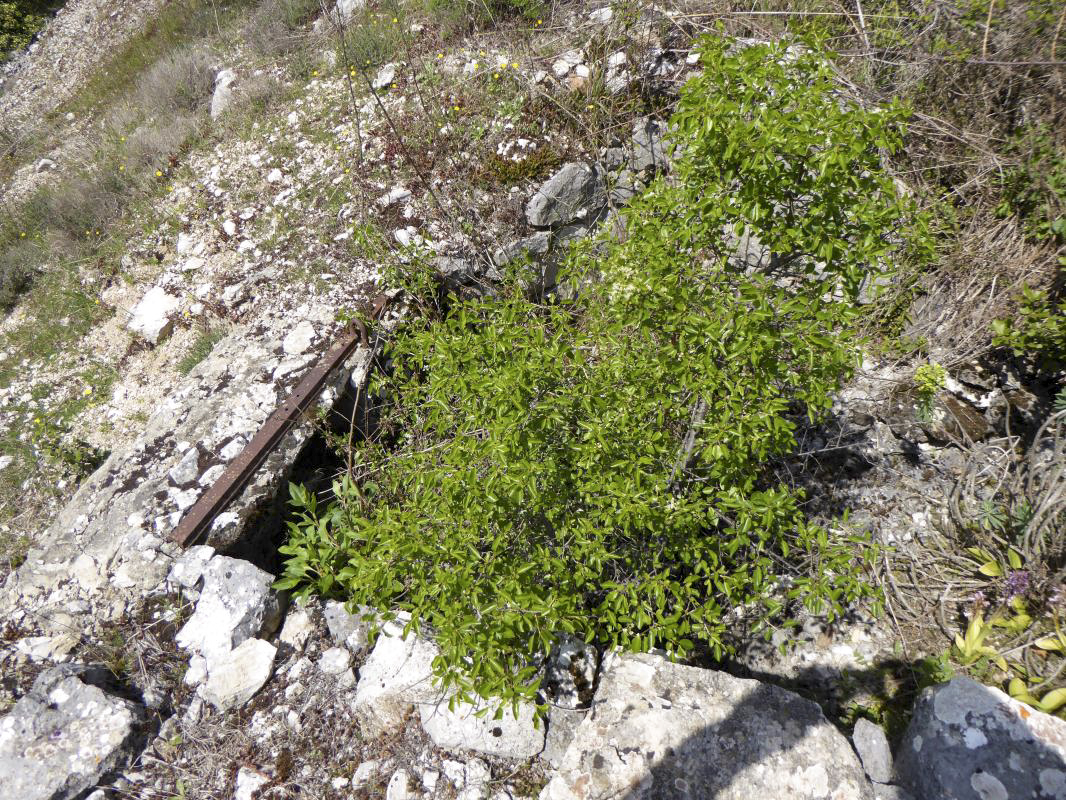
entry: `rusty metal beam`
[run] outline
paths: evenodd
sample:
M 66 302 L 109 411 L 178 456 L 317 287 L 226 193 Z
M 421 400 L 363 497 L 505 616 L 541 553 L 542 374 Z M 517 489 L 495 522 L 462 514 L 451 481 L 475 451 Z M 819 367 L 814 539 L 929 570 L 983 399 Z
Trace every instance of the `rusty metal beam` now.
M 332 350 L 328 351 L 297 385 L 286 400 L 271 414 L 257 433 L 214 483 L 187 512 L 170 534 L 170 538 L 183 547 L 194 544 L 220 513 L 238 496 L 273 449 L 292 429 L 299 418 L 319 395 L 330 374 L 360 345 L 369 346 L 369 337 L 364 323 L 355 320 Z M 386 295 L 379 295 L 374 302 L 371 318 L 377 320 L 387 301 Z

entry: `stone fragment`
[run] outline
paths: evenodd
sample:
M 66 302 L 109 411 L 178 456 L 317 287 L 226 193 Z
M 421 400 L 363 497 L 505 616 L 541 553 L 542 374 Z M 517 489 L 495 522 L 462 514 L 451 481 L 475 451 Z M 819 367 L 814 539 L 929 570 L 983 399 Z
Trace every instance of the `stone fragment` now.
M 525 211 L 528 223 L 535 227 L 548 227 L 561 225 L 581 219 L 591 219 L 606 205 L 606 187 L 603 173 L 600 167 L 579 162 L 570 162 L 564 166 L 538 189 L 527 204 Z
M 319 670 L 325 674 L 330 675 L 339 675 L 347 670 L 351 661 L 351 655 L 349 651 L 342 647 L 334 647 L 324 651 L 318 663 Z
M 106 670 L 67 665 L 47 670 L 39 675 L 31 688 L 0 721 L 0 797 L 22 800 L 64 800 L 81 796 L 103 776 L 126 766 L 134 755 L 138 729 L 144 718 L 143 709 L 131 702 L 109 694 L 99 687 L 106 684 Z
M 338 0 L 336 4 L 337 11 L 342 21 L 348 21 L 356 12 L 365 8 L 366 0 Z
M 755 797 L 788 800 L 823 798 L 871 800 L 872 794 L 856 755 L 845 738 L 824 717 L 817 705 L 778 687 L 717 672 L 678 665 L 650 654 L 609 655 L 603 668 L 595 700 L 595 714 L 584 718 L 555 775 L 540 795 L 541 800 L 592 800 L 619 797 L 636 800 L 671 797 L 715 798 L 719 800 L 748 800 Z
M 210 105 L 210 115 L 212 119 L 216 119 L 231 105 L 235 95 L 234 87 L 237 81 L 236 73 L 231 69 L 221 69 L 216 76 L 214 89 Z
M 519 704 L 519 716 L 515 717 L 510 706 L 504 708 L 502 717 L 494 719 L 494 709 L 481 716 L 475 716 L 480 707 L 465 703 L 457 703 L 454 711 L 449 710 L 449 702 L 445 700 L 435 706 L 423 705 L 420 709 L 422 727 L 438 747 L 453 752 L 471 750 L 488 755 L 525 760 L 537 755 L 545 748 L 545 726 L 534 727 L 534 707 L 529 704 Z
M 176 243 L 176 252 L 180 255 L 188 255 L 195 252 L 197 241 L 192 235 L 184 232 L 179 232 Z
M 105 579 L 95 560 L 85 552 L 75 558 L 72 565 L 72 574 L 79 586 L 90 592 L 98 588 L 103 584 Z
M 274 184 L 279 182 L 283 179 L 283 174 L 279 168 L 274 168 L 267 174 L 266 179 L 269 183 Z
M 662 171 L 667 165 L 664 141 L 665 127 L 662 122 L 649 118 L 637 122 L 634 126 L 631 143 L 632 149 L 632 155 L 629 165 L 632 170 L 639 173 L 647 170 L 656 171 Z
M 374 612 L 370 609 L 363 609 L 357 614 L 351 614 L 346 609 L 345 604 L 337 601 L 328 601 L 325 606 L 324 615 L 328 629 L 334 642 L 347 648 L 354 653 L 361 653 L 369 644 L 369 634 L 374 622 Z
M 283 340 L 282 345 L 284 353 L 291 356 L 301 354 L 307 351 L 311 346 L 315 338 L 315 330 L 313 324 L 307 320 L 303 320 L 295 325 L 288 333 Z
M 199 473 L 199 449 L 193 446 L 188 448 L 178 463 L 169 471 L 168 476 L 174 485 L 182 487 L 195 483 Z
M 380 90 L 388 88 L 394 80 L 397 72 L 397 64 L 393 63 L 388 63 L 381 67 L 377 73 L 372 83 L 373 90 Z
M 256 770 L 245 767 L 241 767 L 238 772 L 236 780 L 236 789 L 233 800 L 253 800 L 256 796 L 256 791 L 266 784 L 270 782 L 270 777 Z
M 388 207 L 411 197 L 411 191 L 405 187 L 401 186 L 397 186 L 377 199 L 378 204 L 383 207 Z
M 539 257 L 547 254 L 551 246 L 552 234 L 548 231 L 538 231 L 529 236 L 505 246 L 498 248 L 493 254 L 493 261 L 496 266 L 503 266 L 515 260 L 524 259 L 535 261 Z
M 214 548 L 204 545 L 196 545 L 185 550 L 170 568 L 169 581 L 187 589 L 195 587 L 203 575 L 205 567 L 215 554 Z
M 552 64 L 552 70 L 557 78 L 562 78 L 568 74 L 572 69 L 583 62 L 584 54 L 579 51 L 573 50 L 565 53 Z
M 151 344 L 156 344 L 170 333 L 173 323 L 170 315 L 180 306 L 180 300 L 166 292 L 162 287 L 157 286 L 148 290 L 131 312 L 131 316 L 127 326 L 130 331 L 140 336 Z
M 313 629 L 311 618 L 307 611 L 302 608 L 292 608 L 286 617 L 279 636 L 279 641 L 292 647 L 297 651 L 302 650 Z
M 882 784 L 890 783 L 893 779 L 892 755 L 887 737 L 882 727 L 861 717 L 856 723 L 853 733 L 852 740 L 865 771 L 870 780 Z
M 277 648 L 262 639 L 248 639 L 227 654 L 208 663 L 210 671 L 207 680 L 199 689 L 203 699 L 222 712 L 242 705 L 252 698 L 270 677 Z
M 400 768 L 392 775 L 386 788 L 385 800 L 412 800 L 412 796 L 409 789 L 409 776 L 406 770 Z
M 203 568 L 204 585 L 194 613 L 176 636 L 177 646 L 205 655 L 209 662 L 255 636 L 266 636 L 273 632 L 280 621 L 282 608 L 279 595 L 270 587 L 275 577 L 245 561 L 224 556 L 214 556 Z
M 912 720 L 896 753 L 896 773 L 902 786 L 922 800 L 946 800 L 950 798 L 1031 798 L 1035 800 L 1066 798 L 1066 722 L 1028 707 L 998 690 L 960 676 L 946 683 L 925 690 L 916 702 Z
M 352 777 L 351 781 L 353 788 L 359 788 L 369 783 L 382 769 L 382 764 L 377 760 L 370 760 L 359 764 Z
M 366 738 L 374 738 L 391 729 L 401 726 L 405 717 L 416 704 L 437 704 L 444 696 L 433 684 L 432 662 L 438 652 L 436 646 L 427 640 L 411 634 L 404 638 L 401 623 L 394 621 L 385 624 L 373 649 L 361 669 L 354 700 L 353 709 L 362 726 L 362 732 Z

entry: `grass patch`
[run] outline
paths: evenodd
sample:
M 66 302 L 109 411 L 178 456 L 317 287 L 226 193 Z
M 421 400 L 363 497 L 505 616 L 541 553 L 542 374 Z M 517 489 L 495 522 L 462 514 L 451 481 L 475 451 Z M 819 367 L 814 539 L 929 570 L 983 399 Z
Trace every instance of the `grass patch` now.
M 200 331 L 186 355 L 178 363 L 176 368 L 180 375 L 188 375 L 194 367 L 204 360 L 211 352 L 216 344 L 224 337 L 224 331 L 217 329 L 205 329 Z

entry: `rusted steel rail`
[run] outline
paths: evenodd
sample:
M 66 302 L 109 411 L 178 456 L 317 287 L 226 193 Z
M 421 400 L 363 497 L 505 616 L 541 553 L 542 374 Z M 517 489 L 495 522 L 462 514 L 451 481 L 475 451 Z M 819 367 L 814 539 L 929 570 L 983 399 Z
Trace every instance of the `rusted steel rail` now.
M 182 546 L 194 544 L 215 519 L 240 493 L 273 449 L 292 429 L 301 415 L 319 395 L 330 374 L 360 345 L 369 347 L 369 337 L 365 324 L 355 319 L 334 348 L 326 353 L 303 378 L 285 401 L 268 418 L 258 432 L 215 482 L 188 511 L 170 534 L 170 538 Z M 387 299 L 386 295 L 379 295 L 374 302 L 370 318 L 376 320 L 384 309 Z

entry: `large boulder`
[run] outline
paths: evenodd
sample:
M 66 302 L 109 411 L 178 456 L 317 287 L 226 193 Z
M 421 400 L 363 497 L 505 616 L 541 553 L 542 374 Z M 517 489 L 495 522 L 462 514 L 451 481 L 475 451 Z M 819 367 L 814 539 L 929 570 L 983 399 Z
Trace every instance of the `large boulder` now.
M 133 757 L 144 718 L 144 709 L 129 701 L 110 694 L 96 684 L 105 685 L 106 670 L 70 665 L 51 668 L 39 675 L 30 691 L 19 700 L 9 714 L 0 720 L 0 797 L 22 800 L 63 800 L 81 796 L 104 776 L 125 767 Z
M 542 800 L 594 800 L 601 797 L 649 800 L 656 798 L 714 798 L 718 800 L 747 800 L 751 798 L 851 800 L 872 798 L 872 792 L 856 756 L 846 739 L 825 719 L 817 705 L 779 687 L 733 677 L 725 673 L 680 666 L 652 654 L 610 655 L 603 669 L 592 713 L 580 724 L 558 770 L 540 796 Z
M 607 198 L 604 172 L 599 166 L 578 162 L 572 162 L 566 164 L 538 189 L 528 203 L 525 212 L 528 223 L 535 227 L 553 227 L 580 220 L 592 220 L 606 204 Z
M 955 677 L 950 682 L 925 690 L 916 703 L 912 720 L 896 754 L 896 768 L 899 782 L 923 800 L 1005 800 L 1009 798 L 1045 800 L 1066 798 L 1066 722 L 1028 707 L 996 689 L 984 686 L 966 677 Z

